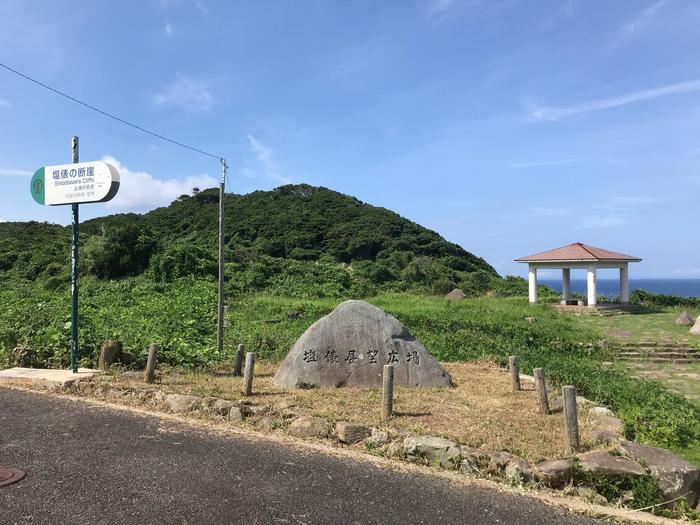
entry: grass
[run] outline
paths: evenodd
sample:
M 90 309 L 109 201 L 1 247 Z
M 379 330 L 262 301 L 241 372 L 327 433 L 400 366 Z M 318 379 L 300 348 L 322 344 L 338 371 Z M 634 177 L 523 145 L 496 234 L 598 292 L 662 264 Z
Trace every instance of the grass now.
M 633 373 L 639 377 L 655 380 L 661 382 L 671 391 L 682 395 L 695 403 L 700 404 L 700 362 L 690 363 L 655 363 L 640 361 L 631 363 L 628 366 Z
M 523 373 L 530 373 L 533 367 L 544 367 L 548 378 L 556 385 L 574 384 L 580 393 L 598 403 L 612 408 L 625 421 L 625 434 L 630 439 L 672 449 L 690 461 L 700 465 L 700 409 L 676 394 L 671 394 L 660 382 L 635 379 L 620 366 L 604 367 L 601 362 L 611 360 L 613 355 L 593 343 L 603 338 L 599 330 L 585 322 L 588 318 L 564 315 L 545 305 L 530 306 L 525 298 L 476 298 L 458 301 L 448 301 L 440 298 L 403 294 L 385 294 L 368 300 L 396 316 L 429 351 L 442 362 L 462 362 L 489 358 L 504 366 L 509 355 L 519 355 Z M 305 300 L 258 295 L 244 298 L 230 305 L 230 350 L 226 357 L 231 358 L 235 342 L 244 342 L 266 360 L 279 361 L 309 324 L 334 308 L 339 300 Z M 302 311 L 301 317 L 293 319 L 286 318 L 289 311 Z M 525 317 L 535 317 L 531 324 Z
M 532 461 L 566 456 L 566 447 L 563 416 L 559 413 L 544 416 L 539 414 L 536 393 L 526 382 L 522 391 L 512 393 L 509 372 L 491 362 L 481 361 L 469 363 L 448 363 L 444 365 L 452 376 L 456 386 L 451 389 L 427 388 L 412 389 L 396 388 L 395 393 L 395 415 L 388 425 L 394 429 L 443 437 L 473 447 L 480 447 L 486 450 L 505 450 Z M 270 407 L 272 413 L 281 413 L 284 408 L 297 407 L 305 414 L 321 417 L 333 422 L 348 421 L 382 428 L 386 426 L 381 420 L 381 388 L 353 388 L 291 389 L 275 386 L 271 380 L 277 365 L 273 362 L 256 363 L 253 403 Z M 117 375 L 103 378 L 113 385 L 136 391 L 160 390 L 165 393 L 191 394 L 206 397 L 215 397 L 237 401 L 242 399 L 243 382 L 241 378 L 201 371 L 196 372 L 179 369 L 172 369 L 160 374 L 157 385 L 148 385 L 139 379 L 128 379 Z M 583 412 L 580 423 L 583 436 L 594 428 Z
M 685 345 L 700 345 L 700 337 L 689 334 L 689 327 L 675 325 L 675 321 L 682 312 L 687 310 L 683 308 L 670 308 L 659 311 L 622 313 L 618 315 L 600 315 L 581 316 L 580 321 L 584 325 L 601 332 L 613 340 L 623 342 L 642 342 L 673 343 Z M 688 310 L 689 314 L 694 318 L 700 317 L 700 310 Z
M 700 464 L 700 410 L 682 397 L 671 393 L 658 382 L 636 379 L 624 369 L 604 367 L 601 362 L 612 360 L 611 353 L 594 344 L 604 335 L 582 317 L 562 315 L 546 305 L 529 306 L 526 298 L 483 297 L 454 301 L 412 294 L 383 294 L 368 300 L 397 317 L 426 348 L 442 362 L 464 362 L 488 359 L 504 366 L 509 355 L 518 355 L 524 374 L 541 365 L 552 384 L 574 384 L 580 393 L 599 404 L 610 406 L 624 421 L 627 438 L 671 448 Z M 308 299 L 271 295 L 249 295 L 229 301 L 225 351 L 219 354 L 215 347 L 216 282 L 187 277 L 168 284 L 156 284 L 140 277 L 116 281 L 82 280 L 80 366 L 95 366 L 101 340 L 119 339 L 136 367 L 143 367 L 149 342 L 161 343 L 160 363 L 195 368 L 205 368 L 219 361 L 232 359 L 237 343 L 244 343 L 262 359 L 278 363 L 309 325 L 332 310 L 342 299 Z M 0 286 L 0 299 L 5 306 L 0 312 L 0 340 L 3 352 L 0 357 L 6 364 L 14 361 L 12 349 L 19 343 L 31 346 L 36 352 L 38 365 L 66 366 L 70 335 L 70 301 L 65 291 L 50 290 L 28 283 L 6 283 Z M 288 316 L 293 310 L 301 315 Z

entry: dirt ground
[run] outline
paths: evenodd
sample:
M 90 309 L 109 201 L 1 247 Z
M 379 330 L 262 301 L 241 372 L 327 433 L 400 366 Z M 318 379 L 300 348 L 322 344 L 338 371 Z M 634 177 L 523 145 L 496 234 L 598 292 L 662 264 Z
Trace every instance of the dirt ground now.
M 269 406 L 271 414 L 280 413 L 293 407 L 302 413 L 326 418 L 331 421 L 347 420 L 371 426 L 391 428 L 444 437 L 466 445 L 492 450 L 506 450 L 532 461 L 566 455 L 566 448 L 563 415 L 559 413 L 543 416 L 538 413 L 537 399 L 532 384 L 524 381 L 522 391 L 512 392 L 508 372 L 491 362 L 443 364 L 451 375 L 456 386 L 451 389 L 395 389 L 395 415 L 387 425 L 381 422 L 381 392 L 380 388 L 290 389 L 274 386 L 271 380 L 277 365 L 257 362 L 253 396 L 249 400 L 252 404 Z M 238 401 L 242 400 L 243 380 L 225 372 L 209 373 L 168 369 L 160 371 L 156 384 L 148 385 L 139 378 L 126 377 L 117 372 L 113 375 L 107 375 L 97 380 L 110 382 L 113 386 L 136 391 L 159 390 L 165 393 L 189 394 Z M 582 437 L 591 427 L 583 410 L 579 415 Z M 255 425 L 258 418 L 249 418 L 245 424 Z M 550 399 L 558 394 L 551 392 Z

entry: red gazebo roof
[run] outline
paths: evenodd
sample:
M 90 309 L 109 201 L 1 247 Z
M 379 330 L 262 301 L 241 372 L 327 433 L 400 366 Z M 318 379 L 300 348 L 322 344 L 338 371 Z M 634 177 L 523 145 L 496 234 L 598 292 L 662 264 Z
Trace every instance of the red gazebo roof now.
M 637 257 L 624 254 L 590 246 L 579 242 L 569 245 L 544 252 L 516 259 L 515 262 L 576 262 L 580 261 L 613 262 L 627 261 L 630 262 L 638 262 L 643 260 Z

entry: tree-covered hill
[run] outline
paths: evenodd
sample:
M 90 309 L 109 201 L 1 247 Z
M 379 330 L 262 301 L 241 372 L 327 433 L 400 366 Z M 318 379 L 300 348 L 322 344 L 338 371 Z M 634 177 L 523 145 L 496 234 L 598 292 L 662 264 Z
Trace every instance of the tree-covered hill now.
M 294 281 L 311 286 L 321 286 L 318 293 L 329 295 L 355 287 L 360 292 L 370 292 L 375 289 L 420 289 L 441 293 L 457 285 L 470 286 L 477 275 L 482 287 L 491 288 L 482 281 L 500 280 L 495 271 L 487 262 L 437 234 L 386 209 L 369 205 L 355 198 L 325 188 L 306 185 L 286 185 L 271 191 L 258 191 L 245 195 L 226 194 L 225 207 L 226 224 L 225 235 L 228 286 L 238 292 L 282 287 L 287 291 L 294 287 Z M 168 206 L 142 214 L 120 214 L 93 219 L 81 225 L 81 273 L 108 279 L 147 273 L 157 280 L 169 280 L 187 275 L 215 276 L 218 218 L 218 189 L 194 190 L 192 195 L 183 195 Z M 68 274 L 70 228 L 44 223 L 0 223 L 0 270 L 30 280 L 46 280 L 49 286 L 59 286 Z

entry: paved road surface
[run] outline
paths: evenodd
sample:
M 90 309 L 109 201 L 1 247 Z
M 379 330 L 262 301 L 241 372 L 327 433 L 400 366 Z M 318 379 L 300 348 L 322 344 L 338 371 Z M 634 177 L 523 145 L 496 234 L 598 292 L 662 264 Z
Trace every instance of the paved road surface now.
M 98 524 L 114 523 L 139 524 L 159 523 L 332 524 L 440 524 L 592 524 L 596 521 L 574 516 L 530 498 L 505 494 L 490 489 L 452 485 L 441 477 L 379 469 L 367 462 L 339 458 L 283 446 L 268 440 L 237 436 L 220 436 L 176 422 L 93 406 L 79 402 L 0 387 L 0 465 L 26 469 L 28 477 L 14 485 L 0 488 L 0 524 L 23 523 Z

